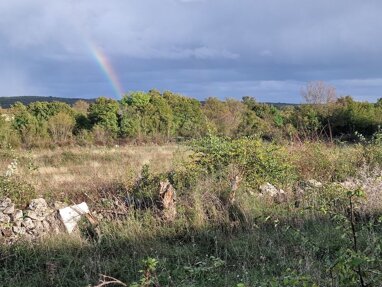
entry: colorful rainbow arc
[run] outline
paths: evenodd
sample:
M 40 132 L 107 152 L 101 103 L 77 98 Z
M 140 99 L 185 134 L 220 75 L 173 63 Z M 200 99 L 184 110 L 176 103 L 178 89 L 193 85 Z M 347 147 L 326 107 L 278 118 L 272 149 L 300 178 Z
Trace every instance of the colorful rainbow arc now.
M 116 73 L 114 69 L 109 60 L 103 51 L 96 45 L 92 43 L 89 43 L 90 49 L 93 55 L 101 69 L 104 73 L 108 79 L 117 97 L 117 98 L 121 98 L 124 92 L 122 86 Z

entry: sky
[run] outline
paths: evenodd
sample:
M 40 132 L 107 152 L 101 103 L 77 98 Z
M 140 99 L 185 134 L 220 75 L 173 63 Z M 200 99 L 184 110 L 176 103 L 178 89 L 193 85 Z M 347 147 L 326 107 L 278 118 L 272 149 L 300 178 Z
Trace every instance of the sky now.
M 258 101 L 302 103 L 301 90 L 308 82 L 320 80 L 336 87 L 339 96 L 350 95 L 357 100 L 373 102 L 382 97 L 382 1 L 378 0 L 206 0 L 39 0 L 2 0 L 0 4 L 0 96 L 22 96 L 27 95 L 92 98 L 106 96 L 118 99 L 121 93 L 132 91 L 169 90 L 202 100 L 209 97 L 240 99 L 244 96 L 254 96 Z

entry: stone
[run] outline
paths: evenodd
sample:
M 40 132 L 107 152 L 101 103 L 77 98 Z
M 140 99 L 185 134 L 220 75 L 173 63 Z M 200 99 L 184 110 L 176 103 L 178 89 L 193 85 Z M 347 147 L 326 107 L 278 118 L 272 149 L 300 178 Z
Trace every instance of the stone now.
M 24 227 L 13 226 L 13 228 L 12 229 L 15 234 L 20 235 L 24 235 L 26 232 L 26 228 Z
M 51 227 L 48 221 L 44 220 L 40 223 L 42 223 L 43 228 L 45 232 L 48 232 L 51 228 Z
M 296 186 L 294 190 L 295 206 L 296 208 L 300 207 L 301 204 L 304 198 L 304 196 L 305 192 L 304 189 L 299 186 L 297 186 L 297 188 Z
M 53 213 L 46 217 L 46 219 L 42 222 L 46 221 L 47 224 L 49 224 L 49 230 L 56 234 L 60 233 L 60 232 L 62 228 L 62 223 L 60 219 L 58 217 L 58 212 L 54 213 Z
M 40 221 L 44 220 L 45 218 L 45 216 L 41 216 L 40 214 L 37 214 L 37 212 L 32 210 L 28 210 L 25 212 L 25 216 L 33 220 Z
M 20 219 L 13 221 L 13 225 L 17 227 L 20 227 L 22 224 L 23 220 L 21 217 Z
M 15 210 L 12 215 L 12 219 L 13 221 L 17 221 L 23 218 L 23 211 L 21 210 Z
M 316 180 L 312 179 L 308 180 L 306 183 L 309 187 L 314 188 L 320 188 L 324 185 L 322 183 Z
M 174 188 L 168 180 L 164 182 L 160 182 L 160 186 L 159 195 L 161 200 L 162 214 L 164 219 L 169 221 L 173 221 L 175 218 L 177 213 L 176 204 L 176 193 Z
M 44 233 L 44 229 L 43 225 L 41 221 L 37 221 L 33 224 L 35 224 L 34 232 L 37 234 L 41 234 Z
M 13 204 L 11 204 L 3 210 L 3 213 L 6 214 L 13 214 L 15 209 L 15 205 Z
M 358 187 L 359 189 L 359 184 L 357 184 L 357 182 L 353 179 L 347 179 L 347 180 L 341 183 L 340 182 L 340 186 L 348 190 L 352 190 L 353 191 L 357 189 Z
M 12 201 L 11 203 L 11 199 L 7 198 L 3 198 L 1 199 L 0 200 L 0 211 L 2 211 L 6 209 L 10 204 L 11 206 Z
M 35 226 L 31 218 L 25 218 L 22 222 L 22 226 L 23 226 L 27 229 L 29 230 L 34 228 Z
M 1 230 L 4 237 L 12 237 L 13 233 L 11 228 L 5 228 Z
M 267 196 L 271 197 L 274 201 L 275 203 L 279 203 L 286 202 L 287 200 L 287 195 L 285 191 L 281 189 L 276 188 L 276 187 L 269 183 L 266 183 L 260 186 L 260 188 L 261 194 Z
M 53 213 L 49 215 L 44 219 L 51 225 L 55 224 L 55 221 L 56 223 L 58 219 L 57 214 L 58 213 Z
M 40 198 L 36 199 L 31 200 L 31 201 L 29 205 L 29 209 L 32 210 L 47 209 L 48 206 L 45 200 L 46 199 Z
M 10 216 L 7 215 L 1 212 L 0 213 L 0 223 L 9 223 L 10 221 Z
M 282 203 L 287 201 L 287 195 L 283 189 L 279 189 L 278 192 L 274 198 L 275 203 Z
M 54 209 L 48 208 L 44 210 L 42 211 L 44 212 L 40 212 L 40 215 L 46 217 L 53 213 L 54 213 L 58 210 Z
M 260 186 L 260 190 L 262 194 L 271 196 L 272 197 L 276 196 L 279 192 L 279 191 L 276 187 L 269 183 L 266 183 Z
M 89 213 L 89 209 L 87 204 L 83 201 L 81 204 L 69 206 L 61 209 L 59 211 L 60 218 L 66 229 L 67 233 L 72 233 L 75 228 L 76 228 L 78 223 L 81 218 L 82 215 Z

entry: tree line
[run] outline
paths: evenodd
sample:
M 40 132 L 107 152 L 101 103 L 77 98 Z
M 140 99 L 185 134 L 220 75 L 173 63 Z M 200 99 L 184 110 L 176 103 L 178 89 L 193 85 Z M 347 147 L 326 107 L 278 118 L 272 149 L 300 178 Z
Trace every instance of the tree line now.
M 112 99 L 101 97 L 90 103 L 80 100 L 71 105 L 63 102 L 34 102 L 27 105 L 17 102 L 8 109 L 1 110 L 0 125 L 0 146 L 22 146 L 26 147 L 74 144 L 112 144 L 124 142 L 154 142 L 159 143 L 199 138 L 209 134 L 233 138 L 245 136 L 256 137 L 274 141 L 293 140 L 303 141 L 307 140 L 354 141 L 361 134 L 365 137 L 371 137 L 380 130 L 382 122 L 382 98 L 373 103 L 355 101 L 349 96 L 337 98 L 332 88 L 321 82 L 310 83 L 302 92 L 307 104 L 278 107 L 271 104 L 258 103 L 253 97 L 245 97 L 240 100 L 230 99 L 222 100 L 212 97 L 203 102 L 167 91 L 162 93 L 153 89 L 148 92 L 132 92 L 125 95 L 119 101 Z

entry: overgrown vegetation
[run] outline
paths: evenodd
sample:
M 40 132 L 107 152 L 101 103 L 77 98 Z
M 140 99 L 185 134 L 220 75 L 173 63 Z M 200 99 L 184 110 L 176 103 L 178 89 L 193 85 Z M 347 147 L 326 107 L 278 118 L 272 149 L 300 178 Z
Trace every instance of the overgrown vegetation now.
M 102 98 L 91 104 L 80 102 L 72 107 L 56 103 L 36 103 L 26 106 L 18 104 L 11 109 L 13 119 L 2 119 L 0 139 L 3 144 L 0 154 L 0 196 L 7 196 L 23 207 L 31 197 L 42 196 L 52 203 L 56 200 L 74 202 L 87 201 L 94 212 L 103 214 L 99 233 L 95 233 L 90 222 L 83 222 L 77 235 L 52 235 L 30 243 L 21 239 L 12 245 L 0 245 L 0 282 L 6 286 L 185 286 L 311 286 L 382 286 L 382 144 L 379 129 L 381 104 L 358 103 L 348 98 L 333 100 L 332 89 L 317 84 L 305 91 L 310 104 L 282 109 L 259 103 L 248 97 L 241 101 L 209 99 L 204 103 L 169 93 L 152 92 L 127 94 L 120 102 Z M 163 216 L 162 187 L 170 184 L 176 192 L 174 217 Z M 90 144 L 116 144 L 128 139 L 136 143 L 149 141 L 162 142 L 181 140 L 179 145 L 162 146 L 158 145 L 99 147 Z M 34 146 L 50 146 L 54 141 L 64 147 L 54 149 L 14 150 L 9 145 Z M 76 142 L 84 146 L 66 147 Z
M 258 136 L 264 139 L 281 142 L 286 140 L 303 141 L 310 140 L 357 141 L 357 133 L 369 138 L 378 131 L 382 123 L 382 103 L 380 99 L 376 103 L 356 102 L 349 96 L 337 98 L 333 87 L 328 86 L 321 82 L 312 82 L 302 91 L 307 103 L 301 105 L 277 107 L 270 104 L 261 104 L 251 97 L 245 97 L 240 101 L 229 99 L 223 101 L 216 98 L 209 98 L 203 103 L 193 99 L 169 92 L 161 93 L 155 90 L 147 92 L 132 92 L 127 94 L 119 101 L 101 97 L 90 103 L 80 100 L 71 106 L 62 102 L 32 102 L 26 106 L 18 102 L 9 109 L 3 110 L 0 120 L 0 143 L 3 147 L 9 144 L 13 146 L 40 147 L 75 144 L 85 145 L 90 144 L 109 144 L 125 142 L 153 142 L 160 143 L 199 138 L 210 134 L 226 137 Z

